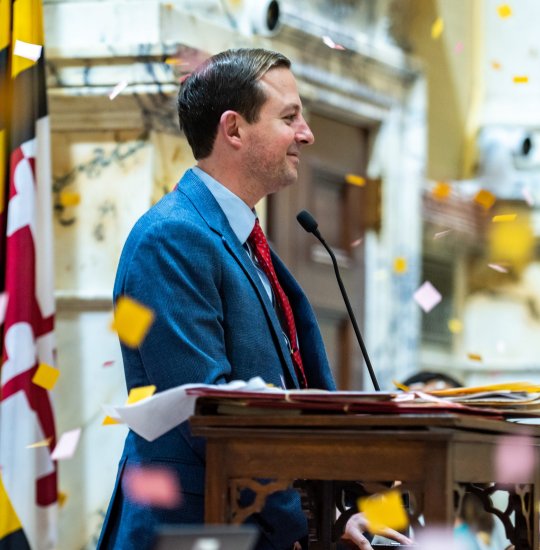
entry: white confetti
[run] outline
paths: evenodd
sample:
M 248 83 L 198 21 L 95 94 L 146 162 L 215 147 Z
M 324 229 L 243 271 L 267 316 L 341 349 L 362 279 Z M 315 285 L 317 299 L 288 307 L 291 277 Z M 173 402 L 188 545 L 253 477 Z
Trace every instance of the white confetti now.
M 115 86 L 109 95 L 109 99 L 112 100 L 116 98 L 128 85 L 128 81 L 121 81 Z
M 427 280 L 414 294 L 414 299 L 423 310 L 425 313 L 429 313 L 442 299 L 441 295 L 435 287 Z
M 13 51 L 14 55 L 28 59 L 29 59 L 35 62 L 41 57 L 43 46 L 25 42 L 20 40 L 16 40 L 14 49 Z

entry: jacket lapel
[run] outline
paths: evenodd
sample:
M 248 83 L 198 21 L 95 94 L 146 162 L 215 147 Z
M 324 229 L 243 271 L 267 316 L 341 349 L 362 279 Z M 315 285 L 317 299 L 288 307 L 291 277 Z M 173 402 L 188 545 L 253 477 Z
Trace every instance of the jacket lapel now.
M 272 304 L 256 270 L 247 252 L 234 233 L 218 203 L 205 185 L 190 169 L 180 181 L 177 191 L 184 193 L 189 199 L 200 215 L 206 222 L 211 230 L 221 236 L 223 246 L 242 269 L 250 283 L 253 287 L 263 307 L 274 337 L 274 341 L 278 342 L 283 363 L 297 389 L 299 385 L 289 351 L 286 346 L 279 320 Z

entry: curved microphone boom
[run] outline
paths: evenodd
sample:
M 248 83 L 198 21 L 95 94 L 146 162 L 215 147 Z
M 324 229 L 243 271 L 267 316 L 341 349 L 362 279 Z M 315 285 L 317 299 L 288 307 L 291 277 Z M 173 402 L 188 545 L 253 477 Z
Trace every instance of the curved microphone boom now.
M 306 210 L 302 210 L 297 216 L 297 220 L 306 232 L 311 233 L 318 239 L 330 255 L 332 261 L 338 284 L 340 289 L 350 318 L 368 370 L 371 380 L 376 391 L 381 391 L 369 358 L 368 353 L 359 330 L 354 313 L 351 306 L 344 286 L 340 274 L 334 253 L 322 237 L 318 229 L 318 223 L 310 213 Z

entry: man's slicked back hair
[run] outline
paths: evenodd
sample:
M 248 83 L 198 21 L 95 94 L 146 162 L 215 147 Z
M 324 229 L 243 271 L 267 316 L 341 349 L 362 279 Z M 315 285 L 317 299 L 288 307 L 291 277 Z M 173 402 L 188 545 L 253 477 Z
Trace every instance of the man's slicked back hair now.
M 208 59 L 191 74 L 181 85 L 177 101 L 180 128 L 184 133 L 197 160 L 208 157 L 212 151 L 221 115 L 228 110 L 236 111 L 244 117 L 248 123 L 256 122 L 266 98 L 259 81 L 270 69 L 279 67 L 290 68 L 290 60 L 282 54 L 268 50 L 258 49 L 235 49 L 222 52 Z

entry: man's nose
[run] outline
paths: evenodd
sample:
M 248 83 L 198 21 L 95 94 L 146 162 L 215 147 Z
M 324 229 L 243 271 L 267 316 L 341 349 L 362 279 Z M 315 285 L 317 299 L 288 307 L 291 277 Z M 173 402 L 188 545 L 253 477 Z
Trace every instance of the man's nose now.
M 313 144 L 315 140 L 314 136 L 310 128 L 307 123 L 302 116 L 299 124 L 299 128 L 297 130 L 295 138 L 297 142 L 307 145 Z

